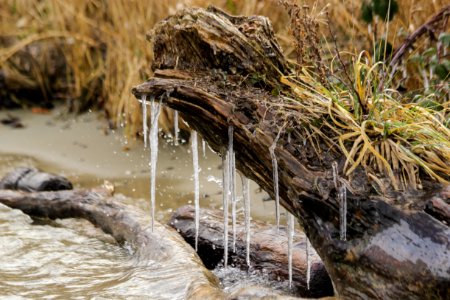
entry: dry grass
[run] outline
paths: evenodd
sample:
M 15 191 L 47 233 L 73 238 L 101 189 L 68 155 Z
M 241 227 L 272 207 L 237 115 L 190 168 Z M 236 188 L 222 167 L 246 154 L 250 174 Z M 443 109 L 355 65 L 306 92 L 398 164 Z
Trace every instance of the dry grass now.
M 336 42 L 331 42 L 323 51 L 311 37 L 317 35 L 313 30 L 319 31 L 320 15 L 304 14 L 291 12 L 302 9 L 284 0 L 291 13 L 294 36 L 297 44 L 309 47 L 311 52 L 323 52 L 309 59 L 309 63 L 301 62 L 295 75 L 282 77 L 281 82 L 290 88 L 290 92 L 285 92 L 285 102 L 289 104 L 289 113 L 297 112 L 297 121 L 304 130 L 304 136 L 317 145 L 315 149 L 320 157 L 319 144 L 325 143 L 333 150 L 344 154 L 347 159 L 344 168 L 344 175 L 351 178 L 355 168 L 362 167 L 383 195 L 391 187 L 396 190 L 417 189 L 422 188 L 421 179 L 425 176 L 439 182 L 448 182 L 450 178 L 450 131 L 448 127 L 450 108 L 448 81 L 439 79 L 427 69 L 426 73 L 437 85 L 427 87 L 420 79 L 416 83 L 416 90 L 401 94 L 397 89 L 398 82 L 389 76 L 393 72 L 387 63 L 377 62 L 369 51 L 363 51 L 358 55 L 347 50 L 347 55 L 351 59 L 343 59 Z M 411 55 L 424 51 L 429 47 L 422 44 L 417 47 Z M 410 60 L 405 59 L 401 68 L 407 69 Z M 378 29 L 387 30 L 388 25 L 384 24 Z M 320 69 L 325 65 L 329 66 L 326 72 Z M 432 45 L 438 41 L 427 41 Z M 332 32 L 328 37 L 334 38 Z M 318 63 L 310 63 L 315 61 L 322 60 Z M 298 55 L 304 55 L 303 50 Z
M 285 15 L 282 9 L 261 1 L 183 1 L 99 0 L 81 0 L 77 1 L 57 0 L 4 0 L 0 6 L 0 36 L 7 41 L 0 50 L 0 69 L 7 70 L 8 74 L 13 74 L 17 81 L 42 86 L 43 91 L 50 86 L 54 86 L 54 77 L 61 79 L 61 85 L 55 89 L 65 91 L 63 95 L 73 112 L 99 105 L 105 109 L 113 123 L 124 127 L 128 136 L 134 137 L 140 132 L 142 119 L 139 106 L 130 93 L 131 88 L 151 76 L 152 53 L 149 44 L 146 40 L 146 34 L 155 23 L 177 10 L 187 6 L 205 6 L 213 4 L 236 13 L 253 14 L 269 14 L 277 24 L 278 29 L 287 28 L 282 20 Z M 56 45 L 64 59 L 63 63 L 65 67 L 56 76 L 48 76 L 49 71 L 41 66 L 55 64 L 54 58 L 45 55 L 45 49 L 48 44 Z M 16 67 L 22 63 L 19 57 L 23 49 L 29 51 L 37 43 L 41 54 L 34 58 L 36 67 L 22 69 Z M 163 115 L 163 128 L 169 129 L 172 115 L 166 111 Z M 52 98 L 62 95 L 44 95 Z

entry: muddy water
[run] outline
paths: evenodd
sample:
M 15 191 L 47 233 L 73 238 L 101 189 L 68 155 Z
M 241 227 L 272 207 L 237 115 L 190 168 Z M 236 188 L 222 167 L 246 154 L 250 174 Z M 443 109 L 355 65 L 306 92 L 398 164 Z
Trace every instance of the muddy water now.
M 0 206 L 0 295 L 18 296 L 36 298 L 79 297 L 126 298 L 165 298 L 181 298 L 184 291 L 171 288 L 171 278 L 176 282 L 177 270 L 167 271 L 171 266 L 163 269 L 159 266 L 137 267 L 128 252 L 114 243 L 109 236 L 102 233 L 86 222 L 78 220 L 67 220 L 44 223 L 34 221 L 19 211 Z M 25 128 L 13 129 L 0 124 L 0 176 L 19 166 L 34 166 L 47 171 L 65 175 L 78 187 L 94 187 L 108 180 L 116 186 L 116 192 L 124 201 L 149 211 L 149 150 L 144 150 L 141 141 L 128 141 L 120 130 L 114 131 L 108 129 L 103 120 L 92 112 L 78 117 L 67 117 L 57 110 L 48 115 L 40 115 L 25 111 L 8 112 L 21 119 Z M 160 143 L 157 184 L 157 218 L 163 223 L 177 207 L 193 202 L 192 161 L 188 145 L 175 147 L 162 139 Z M 220 208 L 221 204 L 220 169 L 221 159 L 208 149 L 204 159 L 200 152 L 200 184 L 201 206 Z M 256 185 L 252 183 L 252 217 L 273 220 L 274 202 L 261 201 L 268 196 L 259 191 Z M 0 111 L 0 120 L 8 114 Z

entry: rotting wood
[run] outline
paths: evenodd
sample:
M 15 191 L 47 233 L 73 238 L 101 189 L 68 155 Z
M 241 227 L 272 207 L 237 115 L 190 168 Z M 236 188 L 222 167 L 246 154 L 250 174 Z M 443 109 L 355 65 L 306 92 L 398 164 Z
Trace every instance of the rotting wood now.
M 426 206 L 438 203 L 448 210 L 448 194 L 445 186 L 423 179 L 423 190 L 415 191 L 391 192 L 381 195 L 374 193 L 368 178 L 360 171 L 348 182 L 347 241 L 340 241 L 339 218 L 339 205 L 331 168 L 331 160 L 337 161 L 341 175 L 344 156 L 334 156 L 323 149 L 323 157 L 311 156 L 309 145 L 293 147 L 283 135 L 275 149 L 278 161 L 281 204 L 297 217 L 314 247 L 322 259 L 340 297 L 348 299 L 385 298 L 430 299 L 446 299 L 450 294 L 450 231 L 441 214 L 428 215 L 425 211 Z M 276 84 L 277 74 L 271 70 L 273 62 L 263 56 L 261 60 L 255 59 L 254 50 L 234 56 L 226 55 L 236 45 L 248 45 L 248 38 L 237 32 L 240 28 L 260 26 L 269 22 L 252 23 L 253 18 L 239 17 L 239 28 L 233 22 L 234 18 L 214 9 L 187 9 L 165 20 L 155 27 L 151 37 L 155 51 L 154 69 L 178 69 L 192 79 L 175 79 L 155 77 L 133 89 L 133 94 L 139 98 L 144 94 L 156 96 L 169 107 L 178 110 L 193 129 L 199 132 L 212 148 L 219 153 L 227 146 L 227 127 L 233 125 L 237 168 L 246 176 L 255 181 L 270 194 L 273 190 L 271 158 L 268 151 L 277 133 L 273 120 L 274 116 L 267 105 L 280 102 L 279 98 L 270 94 L 270 89 Z M 278 45 L 271 33 L 266 33 L 270 26 L 253 30 L 258 37 L 252 36 L 253 41 L 265 40 L 261 45 Z M 262 74 L 251 73 L 257 69 L 261 71 L 268 70 L 266 79 L 249 84 L 249 77 Z M 227 32 L 219 40 L 210 32 Z M 287 66 L 279 54 L 276 58 L 278 65 Z M 206 49 L 207 53 L 200 55 L 192 49 Z M 293 137 L 302 128 L 297 128 L 293 132 Z M 229 66 L 246 66 L 236 69 Z

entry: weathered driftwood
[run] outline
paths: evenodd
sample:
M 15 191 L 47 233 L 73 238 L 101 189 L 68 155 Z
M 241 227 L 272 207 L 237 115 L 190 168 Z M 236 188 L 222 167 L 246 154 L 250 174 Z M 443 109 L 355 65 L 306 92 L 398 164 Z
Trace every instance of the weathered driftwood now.
M 175 269 L 184 271 L 179 273 L 180 278 L 179 283 L 181 288 L 185 288 L 186 298 L 195 299 L 219 299 L 224 297 L 218 286 L 217 278 L 207 270 L 193 249 L 173 230 L 156 222 L 152 232 L 148 215 L 134 207 L 121 203 L 113 198 L 110 189 L 106 187 L 93 190 L 78 190 L 35 192 L 26 192 L 0 189 L 0 202 L 12 208 L 19 209 L 32 216 L 54 219 L 59 218 L 85 218 L 105 232 L 112 235 L 118 243 L 130 245 L 139 264 L 145 265 L 150 261 L 156 261 L 164 265 L 169 265 Z
M 22 168 L 18 168 L 9 173 L 3 177 L 0 181 L 0 189 L 6 189 L 26 191 L 47 191 L 70 190 L 73 188 L 71 183 L 68 179 L 64 177 L 59 175 L 42 172 L 35 168 L 24 167 Z
M 278 232 L 276 226 L 252 220 L 251 229 L 250 259 L 252 269 L 263 271 L 273 280 L 288 280 L 287 236 L 285 228 L 281 228 Z M 333 288 L 329 277 L 319 256 L 312 249 L 310 254 L 311 268 L 311 274 L 310 289 L 307 288 L 306 275 L 307 264 L 306 251 L 306 241 L 304 233 L 296 232 L 294 237 L 293 258 L 293 282 L 292 293 L 304 297 L 321 297 L 333 295 Z M 201 209 L 198 244 L 198 253 L 207 268 L 211 269 L 216 267 L 223 260 L 223 221 L 221 212 L 208 209 Z M 190 245 L 195 245 L 195 231 L 194 208 L 190 206 L 183 206 L 175 211 L 168 224 L 178 231 Z M 236 253 L 232 248 L 232 231 L 229 232 L 229 264 L 244 269 L 248 269 L 246 258 L 246 251 L 245 232 L 242 218 L 238 219 L 236 229 Z
M 279 186 L 282 205 L 296 215 L 311 242 L 323 261 L 339 296 L 350 299 L 383 298 L 432 299 L 448 297 L 450 284 L 450 230 L 441 214 L 428 215 L 424 210 L 427 205 L 435 206 L 429 199 L 436 199 L 445 207 L 439 212 L 448 213 L 449 196 L 444 186 L 423 180 L 423 191 L 392 192 L 382 195 L 373 194 L 369 181 L 362 171 L 348 182 L 347 241 L 340 240 L 339 218 L 339 205 L 331 171 L 331 159 L 339 162 L 338 173 L 342 174 L 343 157 L 334 157 L 324 149 L 322 160 L 311 155 L 310 147 L 295 140 L 296 134 L 302 128 L 296 128 L 291 134 L 294 143 L 287 143 L 287 136 L 281 136 L 275 149 L 279 168 Z M 272 166 L 269 148 L 274 142 L 278 129 L 271 126 L 274 122 L 273 112 L 268 106 L 272 103 L 280 103 L 279 99 L 268 92 L 276 78 L 276 72 L 267 71 L 265 79 L 251 86 L 248 79 L 255 76 L 254 70 L 271 70 L 271 66 L 286 66 L 282 57 L 275 51 L 244 51 L 233 57 L 234 49 L 261 49 L 261 45 L 270 45 L 275 49 L 279 49 L 267 22 L 253 23 L 254 18 L 239 18 L 238 27 L 234 18 L 216 10 L 188 9 L 170 17 L 155 27 L 151 37 L 155 51 L 155 68 L 168 69 L 155 71 L 155 77 L 133 89 L 134 95 L 139 98 L 143 95 L 154 96 L 168 106 L 179 111 L 192 128 L 200 133 L 214 151 L 221 152 L 226 148 L 228 126 L 234 126 L 234 146 L 237 169 L 273 195 Z M 241 32 L 240 28 L 249 28 L 256 36 L 249 37 Z M 271 54 L 256 57 L 254 53 Z M 246 67 L 238 69 L 230 68 L 237 65 Z M 249 67 L 256 62 L 258 67 Z M 203 49 L 200 55 L 196 49 Z

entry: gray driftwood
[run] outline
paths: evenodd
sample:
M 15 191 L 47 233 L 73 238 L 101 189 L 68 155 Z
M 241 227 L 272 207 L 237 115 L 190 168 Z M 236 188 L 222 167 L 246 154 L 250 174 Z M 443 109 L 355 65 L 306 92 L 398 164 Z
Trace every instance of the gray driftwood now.
M 73 189 L 71 182 L 66 178 L 62 176 L 54 174 L 42 172 L 35 168 L 24 167 L 22 168 L 18 168 L 9 173 L 3 177 L 0 181 L 0 189 L 8 189 L 26 191 L 46 191 L 69 190 Z
M 370 182 L 363 172 L 358 171 L 352 180 L 348 182 L 347 241 L 340 240 L 339 217 L 339 205 L 331 171 L 331 161 L 339 161 L 339 176 L 341 176 L 344 158 L 331 153 L 322 145 L 323 157 L 316 157 L 309 144 L 304 145 L 297 137 L 301 135 L 301 124 L 294 124 L 290 144 L 286 134 L 280 136 L 275 149 L 278 162 L 281 204 L 298 218 L 312 244 L 322 259 L 340 297 L 348 299 L 447 299 L 450 294 L 450 230 L 446 223 L 448 219 L 449 191 L 447 187 L 423 179 L 423 189 L 419 191 L 388 192 L 384 194 L 375 194 Z M 278 74 L 287 71 L 288 67 L 273 36 L 269 21 L 262 17 L 232 17 L 215 9 L 188 9 L 168 18 L 156 26 L 150 36 L 155 56 L 155 77 L 134 88 L 133 93 L 138 98 L 144 95 L 156 97 L 169 107 L 179 111 L 192 128 L 200 133 L 214 151 L 223 152 L 228 142 L 227 134 L 229 125 L 234 127 L 234 149 L 236 153 L 236 165 L 239 170 L 273 195 L 272 166 L 269 148 L 273 143 L 280 127 L 277 122 L 275 105 L 281 101 L 272 91 L 279 81 Z M 443 206 L 433 216 L 427 213 L 427 206 L 435 207 L 431 200 Z
M 250 251 L 251 269 L 263 271 L 273 280 L 288 281 L 288 265 L 286 228 L 282 227 L 278 232 L 277 227 L 263 222 L 251 221 L 251 238 Z M 307 288 L 306 275 L 307 264 L 306 251 L 306 239 L 303 233 L 297 231 L 294 237 L 293 258 L 293 282 L 292 293 L 304 297 L 321 297 L 334 295 L 330 279 L 320 258 L 314 250 L 310 250 L 311 272 L 310 288 Z M 208 209 L 201 209 L 200 213 L 201 217 L 199 229 L 198 253 L 207 268 L 211 269 L 222 263 L 223 255 L 223 227 L 222 212 Z M 194 208 L 190 206 L 183 206 L 175 211 L 168 224 L 178 231 L 190 245 L 195 245 L 195 231 Z M 232 248 L 232 231 L 229 232 L 229 264 L 244 269 L 248 269 L 246 258 L 246 248 L 244 224 L 243 219 L 238 219 L 236 229 L 236 253 Z

